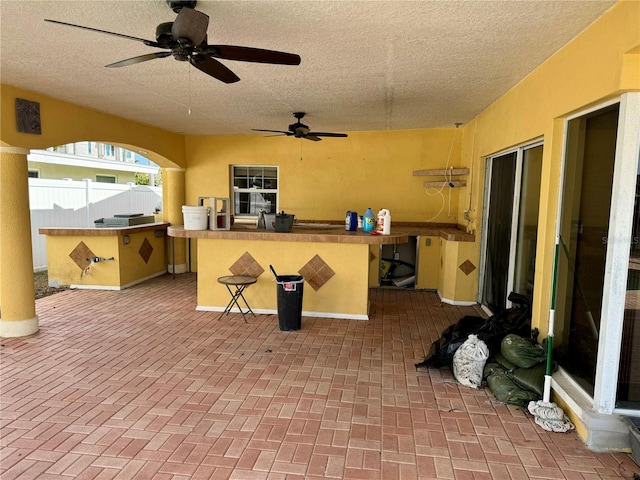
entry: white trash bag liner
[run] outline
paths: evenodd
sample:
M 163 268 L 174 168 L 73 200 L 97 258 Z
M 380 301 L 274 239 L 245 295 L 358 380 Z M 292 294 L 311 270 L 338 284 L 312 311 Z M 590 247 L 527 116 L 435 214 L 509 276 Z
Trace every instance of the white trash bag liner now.
M 455 351 L 452 363 L 454 375 L 457 381 L 466 386 L 476 389 L 481 385 L 484 367 L 489 356 L 489 351 L 485 342 L 478 339 L 476 335 L 471 334 L 463 344 Z

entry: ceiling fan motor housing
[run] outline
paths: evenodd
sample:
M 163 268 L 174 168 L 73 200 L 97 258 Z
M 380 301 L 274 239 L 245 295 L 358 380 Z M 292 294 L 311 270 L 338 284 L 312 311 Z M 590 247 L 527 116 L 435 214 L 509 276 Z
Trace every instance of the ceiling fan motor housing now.
M 196 7 L 197 1 L 195 0 L 166 0 L 166 2 L 175 13 L 178 13 L 183 7 L 192 8 L 192 9 Z

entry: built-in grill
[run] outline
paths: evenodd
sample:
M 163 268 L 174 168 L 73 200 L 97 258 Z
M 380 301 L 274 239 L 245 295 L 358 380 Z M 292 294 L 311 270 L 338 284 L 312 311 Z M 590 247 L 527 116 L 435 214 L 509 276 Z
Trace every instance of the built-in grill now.
M 101 218 L 94 221 L 95 228 L 108 228 L 125 227 L 146 224 L 155 222 L 155 218 L 153 215 L 147 216 L 141 213 L 137 213 L 133 214 L 117 214 L 112 217 Z

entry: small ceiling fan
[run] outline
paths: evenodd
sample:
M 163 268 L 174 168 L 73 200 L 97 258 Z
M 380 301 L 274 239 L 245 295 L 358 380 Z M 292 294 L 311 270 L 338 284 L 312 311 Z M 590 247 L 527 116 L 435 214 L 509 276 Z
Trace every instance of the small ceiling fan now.
M 319 137 L 346 137 L 349 135 L 342 133 L 318 132 L 312 132 L 307 125 L 302 124 L 300 120 L 305 116 L 305 112 L 295 112 L 293 114 L 297 121 L 289 126 L 287 131 L 260 129 L 252 129 L 253 131 L 268 132 L 279 134 L 274 136 L 279 136 L 284 135 L 289 136 L 293 136 L 297 138 L 302 138 L 313 141 L 319 141 L 323 139 Z
M 116 36 L 127 39 L 141 42 L 148 46 L 167 50 L 138 56 L 106 65 L 106 67 L 123 67 L 155 59 L 171 56 L 180 61 L 187 61 L 197 69 L 225 83 L 234 83 L 241 79 L 217 59 L 273 64 L 292 65 L 299 65 L 301 61 L 300 57 L 295 54 L 249 47 L 226 45 L 207 45 L 207 32 L 209 17 L 205 14 L 195 10 L 197 1 L 184 1 L 166 0 L 167 4 L 177 13 L 176 21 L 161 23 L 156 28 L 156 41 L 148 40 L 141 38 L 55 20 L 44 19 L 48 22 Z

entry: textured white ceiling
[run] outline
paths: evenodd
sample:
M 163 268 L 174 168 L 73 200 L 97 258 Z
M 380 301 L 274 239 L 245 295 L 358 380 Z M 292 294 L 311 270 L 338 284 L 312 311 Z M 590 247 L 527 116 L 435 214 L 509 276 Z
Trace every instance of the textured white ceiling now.
M 106 64 L 159 50 L 138 42 L 43 21 L 48 18 L 153 40 L 157 24 L 175 20 L 175 15 L 164 0 L 58 0 L 54 1 L 0 0 L 0 81 L 175 132 L 198 134 L 250 134 L 252 128 L 286 130 L 296 110 L 308 112 L 304 120 L 313 130 L 338 132 L 448 127 L 473 118 L 604 13 L 616 1 L 526 0 L 485 1 L 429 0 L 332 1 L 324 0 L 198 1 L 197 9 L 209 15 L 208 43 L 249 46 L 299 54 L 303 60 L 298 67 L 222 61 L 242 79 L 234 84 L 225 84 L 171 57 L 120 68 L 103 68 Z

